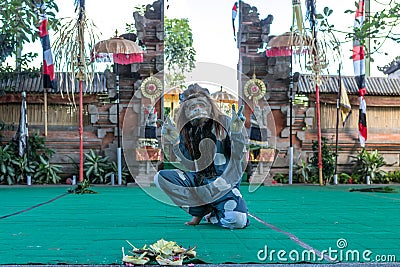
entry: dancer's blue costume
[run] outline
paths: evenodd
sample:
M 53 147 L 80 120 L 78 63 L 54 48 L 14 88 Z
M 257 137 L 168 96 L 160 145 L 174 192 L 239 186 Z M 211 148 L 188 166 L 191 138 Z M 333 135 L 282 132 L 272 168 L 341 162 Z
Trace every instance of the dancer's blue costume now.
M 162 170 L 157 173 L 155 177 L 155 183 L 178 205 L 193 216 L 202 217 L 209 222 L 224 227 L 232 229 L 237 228 L 245 228 L 249 223 L 247 206 L 239 190 L 243 168 L 242 161 L 244 153 L 245 139 L 242 132 L 231 132 L 229 128 L 230 121 L 227 116 L 222 123 L 226 131 L 223 137 L 218 140 L 215 134 L 215 129 L 212 130 L 216 149 L 213 164 L 216 172 L 216 176 L 203 178 L 200 186 L 195 177 L 199 174 L 195 171 L 185 171 L 177 169 L 169 170 Z M 196 165 L 183 141 L 182 135 L 180 137 L 180 142 L 174 146 L 173 151 L 182 164 L 192 170 L 194 165 Z

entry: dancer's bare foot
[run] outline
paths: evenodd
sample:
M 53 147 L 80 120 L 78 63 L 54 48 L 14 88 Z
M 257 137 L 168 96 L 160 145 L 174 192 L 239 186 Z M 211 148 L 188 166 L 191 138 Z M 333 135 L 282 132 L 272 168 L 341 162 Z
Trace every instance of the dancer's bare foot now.
M 191 221 L 186 222 L 185 224 L 188 225 L 198 225 L 202 219 L 202 217 L 194 216 L 193 216 L 191 220 Z

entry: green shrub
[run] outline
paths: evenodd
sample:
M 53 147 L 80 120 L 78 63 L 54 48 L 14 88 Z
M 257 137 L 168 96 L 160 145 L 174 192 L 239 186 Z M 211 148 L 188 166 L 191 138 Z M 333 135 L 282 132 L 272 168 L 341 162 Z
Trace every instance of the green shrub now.
M 106 180 L 107 181 L 111 181 L 111 176 L 114 174 L 115 179 L 117 179 L 118 169 L 117 163 L 115 162 L 111 162 L 111 164 L 110 169 L 109 167 L 105 176 Z M 127 183 L 127 177 L 131 175 L 130 174 L 126 166 L 122 166 L 121 172 L 122 182 L 123 184 Z
M 307 163 L 307 161 L 303 159 L 300 159 L 299 163 L 296 165 L 295 169 L 295 173 L 298 178 L 298 182 L 307 183 L 309 182 L 311 175 L 312 165 Z
M 386 175 L 385 179 L 389 182 L 394 183 L 400 183 L 400 171 L 398 170 L 394 170 L 396 171 L 389 171 Z
M 15 182 L 15 170 L 12 161 L 15 157 L 14 152 L 9 144 L 5 145 L 0 145 L 0 183 L 14 184 Z
M 44 155 L 40 155 L 39 158 L 39 162 L 37 161 L 33 162 L 34 170 L 35 172 L 33 176 L 35 183 L 44 184 L 55 184 L 60 183 L 61 177 L 57 174 L 61 173 L 61 166 L 52 164 L 51 165 L 49 161 Z
M 109 163 L 109 157 L 105 156 L 98 155 L 94 150 L 90 150 L 87 154 L 85 152 L 84 169 L 85 178 L 89 180 L 90 184 L 91 183 L 103 184 L 106 183 L 106 173 L 107 175 L 109 168 L 110 170 Z
M 331 151 L 330 147 L 328 145 L 328 141 L 326 137 L 322 137 L 321 142 L 322 140 L 322 148 L 321 146 L 322 154 L 322 171 L 324 182 L 326 184 L 330 182 L 335 172 L 335 165 L 336 153 Z M 313 140 L 312 145 L 313 155 L 310 160 L 312 166 L 311 170 L 312 174 L 310 178 L 310 182 L 317 183 L 319 182 L 318 156 L 318 142 Z
M 288 184 L 289 178 L 287 174 L 280 173 L 276 173 L 278 174 L 275 174 L 273 178 L 276 182 L 284 184 Z
M 379 154 L 378 150 L 376 150 L 369 152 L 363 148 L 358 154 L 355 158 L 354 164 L 356 165 L 354 173 L 360 175 L 360 178 L 366 180 L 366 177 L 369 176 L 371 182 L 376 183 L 385 183 L 386 172 L 380 169 L 387 163 L 384 160 L 383 156 Z
M 20 184 L 25 182 L 28 175 L 34 176 L 33 177 L 32 183 L 59 183 L 61 178 L 57 175 L 61 172 L 61 166 L 50 164 L 50 160 L 54 153 L 54 151 L 46 147 L 45 142 L 45 137 L 40 136 L 39 130 L 32 134 L 28 139 L 28 149 L 25 154 L 21 157 L 18 152 L 18 142 L 15 140 L 9 140 L 6 145 L 0 145 L 0 183 L 5 183 L 10 185 L 15 184 Z

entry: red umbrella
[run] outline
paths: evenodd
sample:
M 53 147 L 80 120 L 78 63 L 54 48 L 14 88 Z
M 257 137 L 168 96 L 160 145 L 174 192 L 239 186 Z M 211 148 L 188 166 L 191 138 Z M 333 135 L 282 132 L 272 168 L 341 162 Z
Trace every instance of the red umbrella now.
M 118 64 L 130 64 L 134 63 L 143 62 L 143 52 L 139 45 L 132 41 L 125 39 L 121 37 L 113 37 L 107 40 L 101 41 L 94 46 L 93 52 L 94 58 L 102 57 L 101 56 L 102 53 L 111 54 L 115 63 L 116 83 L 117 123 L 117 135 L 118 145 L 117 150 L 118 180 L 118 184 L 121 185 L 122 183 L 122 168 L 121 143 L 120 132 L 119 117 L 120 109 L 119 105 L 120 101 L 119 90 L 119 83 Z
M 94 59 L 100 59 L 100 60 L 104 59 L 109 60 L 112 55 L 112 57 L 114 62 L 116 63 L 125 65 L 139 62 L 143 62 L 143 52 L 139 45 L 134 42 L 130 40 L 125 39 L 122 37 L 113 37 L 111 38 L 100 42 L 96 44 L 93 50 L 94 52 Z

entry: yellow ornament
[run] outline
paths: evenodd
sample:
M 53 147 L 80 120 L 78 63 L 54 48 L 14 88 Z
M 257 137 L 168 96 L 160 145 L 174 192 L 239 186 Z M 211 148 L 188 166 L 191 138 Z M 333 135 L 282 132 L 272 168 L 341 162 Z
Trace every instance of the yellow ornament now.
M 255 74 L 253 74 L 253 78 L 246 82 L 244 86 L 244 95 L 251 100 L 256 103 L 259 100 L 263 98 L 266 92 L 266 87 L 263 81 L 259 79 L 256 78 Z
M 145 97 L 150 98 L 152 102 L 159 97 L 160 97 L 163 91 L 162 86 L 163 88 L 161 80 L 153 76 L 150 76 L 143 81 L 140 88 L 142 93 Z

